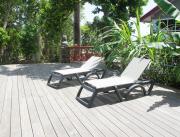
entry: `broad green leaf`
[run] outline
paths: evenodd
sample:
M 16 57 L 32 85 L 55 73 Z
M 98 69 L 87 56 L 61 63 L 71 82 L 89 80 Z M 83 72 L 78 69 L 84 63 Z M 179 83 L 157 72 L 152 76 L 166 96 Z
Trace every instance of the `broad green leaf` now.
M 173 17 L 177 20 L 180 20 L 180 11 L 171 3 L 167 0 L 154 0 L 161 9 L 163 11 L 167 14 Z

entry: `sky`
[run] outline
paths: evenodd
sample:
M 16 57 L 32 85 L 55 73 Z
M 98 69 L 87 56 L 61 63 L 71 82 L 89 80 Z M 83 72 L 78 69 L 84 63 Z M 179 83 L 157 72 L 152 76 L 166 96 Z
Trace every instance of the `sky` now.
M 84 6 L 84 8 L 82 12 L 84 18 L 81 20 L 81 25 L 85 24 L 87 21 L 90 22 L 92 22 L 95 16 L 97 16 L 102 17 L 103 15 L 103 13 L 101 12 L 98 14 L 95 15 L 91 12 L 97 7 L 88 3 L 87 2 Z M 146 6 L 143 7 L 143 14 L 145 14 L 146 13 L 154 7 L 156 6 L 156 5 L 153 0 L 149 0 Z
M 92 22 L 95 16 L 97 16 L 102 17 L 103 15 L 103 13 L 101 12 L 97 14 L 93 14 L 92 11 L 97 7 L 94 5 L 92 5 L 88 3 L 85 3 L 85 6 L 84 4 L 82 13 L 83 15 L 83 19 L 81 21 L 81 25 L 85 24 L 87 21 L 90 22 Z

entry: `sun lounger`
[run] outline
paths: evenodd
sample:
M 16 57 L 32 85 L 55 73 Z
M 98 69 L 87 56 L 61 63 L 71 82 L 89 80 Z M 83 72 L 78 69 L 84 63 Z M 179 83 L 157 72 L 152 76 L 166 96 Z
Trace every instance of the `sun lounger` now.
M 54 88 L 60 88 L 61 84 L 61 82 L 62 82 L 64 78 L 75 76 L 80 83 L 81 83 L 80 77 L 78 76 L 82 75 L 86 75 L 91 72 L 93 72 L 99 79 L 98 71 L 102 71 L 104 70 L 100 69 L 97 68 L 100 63 L 103 59 L 104 58 L 100 57 L 93 56 L 85 62 L 82 66 L 78 68 L 74 68 L 59 70 L 52 72 L 48 80 L 47 85 Z M 52 77 L 58 77 L 59 79 L 59 83 L 57 84 L 51 83 Z
M 153 83 L 151 80 L 139 80 L 140 77 L 144 71 L 150 63 L 150 60 L 148 59 L 137 58 L 133 58 L 126 68 L 122 73 L 120 76 L 115 76 L 107 78 L 102 79 L 98 79 L 88 80 L 83 83 L 82 84 L 76 97 L 77 100 L 84 105 L 88 107 L 91 107 L 94 100 L 94 99 L 99 92 L 106 92 L 111 90 L 115 91 L 116 94 L 119 100 L 121 101 L 123 100 L 123 96 L 122 95 L 119 91 L 119 89 L 126 89 L 126 96 L 137 87 L 141 88 L 142 91 L 144 95 L 149 94 L 150 94 L 154 84 Z M 92 96 L 89 101 L 85 101 L 81 98 L 80 97 L 81 91 L 82 93 L 83 88 L 93 93 Z M 150 84 L 150 86 L 147 93 L 143 85 L 145 84 Z

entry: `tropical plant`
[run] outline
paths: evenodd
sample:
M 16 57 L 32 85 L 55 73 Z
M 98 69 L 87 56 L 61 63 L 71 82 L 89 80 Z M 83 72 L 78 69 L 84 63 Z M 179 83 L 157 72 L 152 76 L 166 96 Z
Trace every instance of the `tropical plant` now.
M 175 7 L 172 3 L 167 0 L 154 0 L 158 5 L 161 9 L 163 11 L 168 15 L 172 16 L 173 17 L 177 20 L 180 20 L 180 13 L 179 9 Z
M 151 68 L 149 72 L 148 71 L 147 76 L 152 78 L 156 81 L 160 83 L 169 84 L 177 84 L 180 80 L 178 75 L 176 78 L 176 76 L 180 69 L 179 69 L 178 65 L 180 65 L 180 49 L 176 48 L 177 47 L 173 45 L 179 44 L 180 40 L 177 34 L 172 34 L 164 30 L 160 30 L 160 25 L 157 33 L 152 33 L 152 34 L 145 37 L 141 37 L 140 33 L 140 29 L 139 16 L 137 16 L 137 20 L 135 24 L 138 34 L 136 37 L 136 40 L 132 40 L 132 34 L 131 27 L 126 23 L 128 22 L 121 21 L 121 24 L 119 25 L 115 23 L 112 27 L 106 27 L 107 32 L 106 31 L 100 35 L 98 39 L 101 44 L 97 45 L 96 45 L 95 49 L 103 54 L 110 67 L 114 65 L 113 61 L 117 65 L 123 68 L 131 58 L 135 56 L 138 57 L 147 57 L 151 59 L 152 61 Z

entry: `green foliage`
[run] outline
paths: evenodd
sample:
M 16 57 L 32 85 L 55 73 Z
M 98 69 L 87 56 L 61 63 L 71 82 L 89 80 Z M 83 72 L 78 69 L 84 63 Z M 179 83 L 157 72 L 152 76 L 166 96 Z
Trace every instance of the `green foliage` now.
M 8 44 L 8 42 L 10 38 L 7 33 L 5 29 L 4 31 L 4 29 L 0 27 L 0 49 Z
M 81 26 L 81 33 L 82 45 L 86 45 L 91 43 L 92 34 L 91 33 L 90 27 L 87 25 L 83 25 L 85 26 Z
M 18 11 L 20 11 L 20 6 L 22 3 L 22 1 L 20 0 L 4 0 L 0 1 L 0 26 L 2 26 L 5 30 L 7 26 L 8 27 L 15 25 L 12 23 L 16 22 L 16 21 L 20 16 L 18 15 L 22 14 Z
M 27 60 L 33 59 L 32 58 L 35 53 L 36 53 L 37 49 L 37 30 L 36 26 L 29 24 L 27 25 L 26 25 L 22 31 L 22 35 L 21 44 L 22 53 Z
M 112 67 L 114 64 L 113 62 L 116 60 L 121 60 L 123 56 L 124 57 L 127 57 L 127 56 L 129 53 L 129 51 L 134 45 L 131 39 L 131 30 L 128 26 L 127 23 L 122 21 L 123 22 L 119 25 L 114 22 L 114 25 L 112 26 L 106 27 L 104 28 L 106 31 L 99 35 L 98 39 L 100 44 L 95 46 L 95 49 L 103 55 L 104 55 L 108 66 Z M 126 58 L 124 61 L 128 59 Z
M 152 34 L 145 37 L 141 37 L 140 30 L 140 23 L 138 23 L 139 19 L 138 18 L 135 24 L 138 34 L 135 41 L 133 41 L 131 37 L 132 35 L 131 27 L 129 27 L 128 23 L 123 21 L 118 26 L 115 22 L 113 26 L 105 27 L 106 31 L 100 35 L 99 35 L 98 39 L 100 44 L 95 46 L 95 50 L 103 54 L 105 58 L 107 63 L 110 67 L 114 67 L 114 65 L 118 66 L 119 67 L 124 68 L 130 60 L 134 57 L 146 57 L 150 58 L 152 62 L 151 67 L 151 68 L 147 74 L 147 76 L 153 79 L 157 82 L 172 85 L 177 85 L 180 81 L 179 75 L 180 59 L 180 49 L 174 45 L 178 45 L 180 41 L 179 37 L 179 33 L 171 33 L 164 30 L 160 30 L 156 33 L 152 33 Z M 139 18 L 139 16 L 136 17 Z
M 12 28 L 14 29 L 10 29 L 9 28 L 8 33 L 10 37 L 10 39 L 8 43 L 8 54 L 9 52 L 8 58 L 10 58 L 6 61 L 9 61 L 6 63 L 17 63 L 19 59 L 19 57 L 22 53 L 21 46 L 21 40 L 22 38 L 21 31 L 16 30 L 18 29 Z
M 171 3 L 167 0 L 154 0 L 158 5 L 161 9 L 163 11 L 168 15 L 172 16 L 173 17 L 178 20 L 180 20 L 180 12 L 178 8 L 177 8 Z
M 87 22 L 84 26 L 81 27 L 81 35 L 82 45 L 87 45 L 94 46 L 99 45 L 99 41 L 97 39 L 99 34 L 101 34 L 107 30 L 108 28 L 104 27 L 106 26 L 112 26 L 113 24 L 113 20 L 111 18 L 105 17 L 101 18 L 97 17 L 95 17 L 93 23 L 91 23 Z
M 4 35 L 4 33 L 0 30 L 2 34 L 3 42 L 3 46 L 6 45 L 6 48 L 2 49 L 1 53 L 3 58 L 1 61 L 5 63 L 17 63 L 22 59 L 32 60 L 37 61 L 41 59 L 41 61 L 59 61 L 60 53 L 60 45 L 63 34 L 67 35 L 70 40 L 72 39 L 72 13 L 74 9 L 74 5 L 80 0 L 63 0 L 59 1 L 49 0 L 37 0 L 39 1 L 34 0 L 30 1 L 12 0 L 6 1 L 0 1 L 0 25 L 5 31 L 9 36 L 10 41 L 6 42 Z
M 127 21 L 129 18 L 130 17 L 135 17 L 136 13 L 136 9 L 138 8 L 139 9 L 139 13 L 142 13 L 142 9 L 141 7 L 145 5 L 147 2 L 147 0 L 83 0 L 86 1 L 97 6 L 98 6 L 94 12 L 94 13 L 98 13 L 98 12 L 102 11 L 106 17 L 110 17 L 117 22 L 119 21 L 119 19 Z
M 76 0 L 70 0 L 56 1 L 50 0 L 50 1 L 46 3 L 42 3 L 42 8 L 40 11 L 40 24 L 41 24 L 40 28 L 43 38 L 45 42 L 43 50 L 43 52 L 45 60 L 56 61 L 58 61 L 60 56 L 60 50 L 61 38 L 63 34 L 66 34 L 70 40 L 72 38 L 70 33 L 72 32 L 72 23 L 71 16 L 74 9 L 75 4 L 80 1 Z

